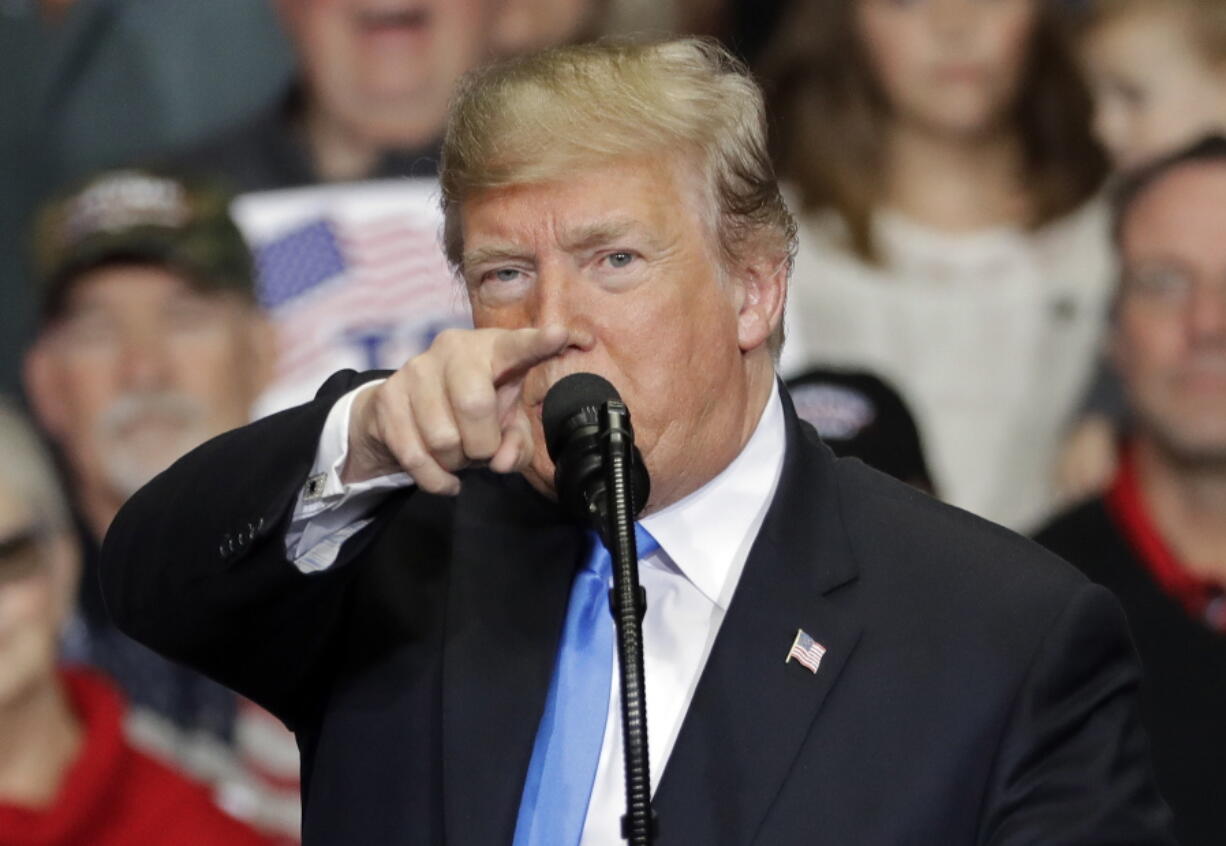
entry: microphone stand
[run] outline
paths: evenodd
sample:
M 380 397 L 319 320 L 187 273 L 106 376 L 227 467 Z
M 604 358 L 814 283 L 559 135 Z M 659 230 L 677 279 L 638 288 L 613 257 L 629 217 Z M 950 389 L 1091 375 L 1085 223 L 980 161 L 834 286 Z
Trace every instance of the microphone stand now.
M 650 796 L 651 786 L 647 725 L 642 629 L 642 618 L 646 610 L 646 593 L 639 583 L 637 547 L 633 519 L 633 437 L 626 405 L 611 399 L 600 407 L 600 426 L 605 460 L 607 505 L 602 536 L 611 556 L 614 582 L 609 594 L 611 612 L 615 621 L 620 672 L 621 706 L 627 811 L 621 820 L 621 836 L 633 846 L 649 846 L 655 840 L 656 822 Z

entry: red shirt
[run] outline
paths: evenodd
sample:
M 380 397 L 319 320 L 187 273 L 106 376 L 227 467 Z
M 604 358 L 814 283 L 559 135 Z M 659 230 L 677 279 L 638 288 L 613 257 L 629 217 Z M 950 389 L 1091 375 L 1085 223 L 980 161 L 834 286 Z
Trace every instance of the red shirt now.
M 52 803 L 44 808 L 31 808 L 0 803 L 0 846 L 268 846 L 274 842 L 224 814 L 212 801 L 207 789 L 129 746 L 122 735 L 123 707 L 118 693 L 98 675 L 76 670 L 62 673 L 71 705 L 83 724 L 84 734 L 80 753 L 67 772 Z
M 1151 519 L 1142 496 L 1137 476 L 1133 448 L 1122 450 L 1119 471 L 1106 497 L 1107 508 L 1148 570 L 1151 576 L 1166 593 L 1180 602 L 1191 616 L 1218 631 L 1226 632 L 1226 604 L 1221 586 L 1196 576 L 1187 569 L 1161 535 Z

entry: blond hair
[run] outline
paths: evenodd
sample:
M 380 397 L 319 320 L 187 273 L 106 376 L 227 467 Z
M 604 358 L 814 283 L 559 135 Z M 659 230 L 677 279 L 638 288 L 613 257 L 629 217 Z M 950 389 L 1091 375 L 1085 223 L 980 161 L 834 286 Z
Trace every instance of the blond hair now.
M 723 259 L 730 264 L 745 256 L 746 249 L 762 250 L 789 264 L 795 251 L 796 225 L 781 196 L 767 149 L 765 112 L 761 92 L 742 64 L 714 41 L 696 38 L 657 42 L 612 41 L 553 49 L 476 70 L 464 79 L 453 102 L 443 144 L 441 178 L 445 249 L 452 266 L 461 268 L 463 245 L 458 209 L 467 198 L 486 189 L 558 180 L 573 170 L 604 161 L 679 152 L 698 165 L 709 195 L 713 232 Z
M 1212 66 L 1226 63 L 1226 3 L 1221 0 L 1088 0 L 1073 18 L 1075 31 L 1083 38 L 1102 26 L 1130 14 L 1166 11 L 1183 14 L 1189 42 L 1195 45 L 1203 59 Z

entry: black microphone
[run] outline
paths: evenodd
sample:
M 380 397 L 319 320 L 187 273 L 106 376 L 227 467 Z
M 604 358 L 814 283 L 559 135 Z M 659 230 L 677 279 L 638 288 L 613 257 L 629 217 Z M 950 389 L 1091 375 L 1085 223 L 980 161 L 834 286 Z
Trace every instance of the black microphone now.
M 621 821 L 622 838 L 634 846 L 649 846 L 655 839 L 656 819 L 651 804 L 642 623 L 648 597 L 639 583 L 634 518 L 641 512 L 649 496 L 650 481 L 640 454 L 634 443 L 629 411 L 609 381 L 588 372 L 569 375 L 552 386 L 543 401 L 542 420 L 548 453 L 555 464 L 554 487 L 562 507 L 577 519 L 597 530 L 612 559 L 613 587 L 609 592 L 610 610 L 614 619 L 619 662 L 627 810 Z
M 633 446 L 633 433 L 629 412 L 613 385 L 603 378 L 591 373 L 575 373 L 561 379 L 550 388 L 543 401 L 542 420 L 548 454 L 555 464 L 554 486 L 560 503 L 567 512 L 580 521 L 598 530 L 607 540 L 608 496 L 606 453 L 610 441 L 630 446 L 630 503 L 633 517 L 642 511 L 650 492 L 650 480 L 639 450 Z

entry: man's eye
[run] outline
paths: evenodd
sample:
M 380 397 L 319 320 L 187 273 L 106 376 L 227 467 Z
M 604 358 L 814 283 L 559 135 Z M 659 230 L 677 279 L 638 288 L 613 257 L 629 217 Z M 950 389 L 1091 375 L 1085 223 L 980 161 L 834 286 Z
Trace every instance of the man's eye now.
M 514 268 L 499 268 L 487 274 L 487 279 L 491 279 L 498 282 L 512 282 L 519 278 L 521 272 Z
M 632 263 L 635 257 L 633 253 L 626 251 L 620 251 L 609 254 L 606 259 L 611 267 L 618 268 L 622 268 L 627 266 Z
M 1147 100 L 1146 90 L 1127 80 L 1115 79 L 1107 83 L 1105 87 L 1105 94 L 1114 98 L 1130 108 L 1138 108 L 1144 106 Z
M 117 329 L 113 322 L 97 315 L 71 317 L 60 326 L 60 333 L 75 343 L 92 344 L 108 343 L 114 340 L 117 335 Z
M 186 301 L 173 304 L 165 310 L 163 316 L 167 325 L 174 330 L 189 329 L 200 329 L 211 322 L 221 314 L 219 310 L 206 303 L 191 301 Z
M 482 271 L 478 275 L 476 285 L 471 292 L 483 302 L 490 305 L 503 304 L 515 301 L 522 297 L 531 286 L 532 278 L 530 271 L 513 267 L 501 267 Z
M 1153 299 L 1176 300 L 1187 298 L 1192 288 L 1193 282 L 1187 275 L 1171 268 L 1147 268 L 1129 274 L 1126 278 L 1127 287 L 1132 291 L 1142 296 Z
M 30 529 L 9 538 L 0 541 L 0 585 L 10 582 L 15 582 L 37 571 L 43 560 L 43 548 L 38 544 L 39 536 L 36 530 Z

